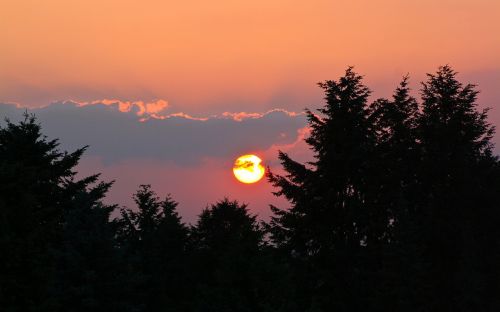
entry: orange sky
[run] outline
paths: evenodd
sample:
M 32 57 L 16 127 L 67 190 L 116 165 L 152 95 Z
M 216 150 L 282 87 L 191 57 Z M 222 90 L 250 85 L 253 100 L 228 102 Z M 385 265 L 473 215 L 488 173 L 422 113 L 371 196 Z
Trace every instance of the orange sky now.
M 44 105 L 56 100 L 90 101 L 107 98 L 126 100 L 142 100 L 163 99 L 178 110 L 202 114 L 230 111 L 261 111 L 276 107 L 300 109 L 322 97 L 314 83 L 326 79 L 336 79 L 348 65 L 355 65 L 358 71 L 366 75 L 369 83 L 375 89 L 388 90 L 408 71 L 418 80 L 441 64 L 449 63 L 459 71 L 473 76 L 480 84 L 492 77 L 498 81 L 500 69 L 500 0 L 431 0 L 333 1 L 258 0 L 248 1 L 224 0 L 205 1 L 99 0 L 2 0 L 0 19 L 0 101 L 16 102 L 31 106 Z
M 250 204 L 251 211 L 265 218 L 270 214 L 268 203 L 286 207 L 286 200 L 272 196 L 273 188 L 265 181 L 249 186 L 237 182 L 231 174 L 235 156 L 255 151 L 274 172 L 281 172 L 276 150 L 281 149 L 300 161 L 310 160 L 310 152 L 304 142 L 305 119 L 299 112 L 306 106 L 313 109 L 321 106 L 323 94 L 315 82 L 340 77 L 347 66 L 354 65 L 376 96 L 388 97 L 403 75 L 411 73 L 411 85 L 416 93 L 427 72 L 434 72 L 439 65 L 450 64 L 459 72 L 460 81 L 478 83 L 480 91 L 480 105 L 492 107 L 489 120 L 496 125 L 500 124 L 500 0 L 315 0 L 305 1 L 252 0 L 187 0 L 179 1 L 157 0 L 0 0 L 0 117 L 20 118 L 24 107 L 1 104 L 11 102 L 30 107 L 46 107 L 32 110 L 40 119 L 48 136 L 61 138 L 62 148 L 71 150 L 89 144 L 90 148 L 79 166 L 79 173 L 84 175 L 102 172 L 102 179 L 116 181 L 107 198 L 112 203 L 132 205 L 130 197 L 139 184 L 150 183 L 160 195 L 171 193 L 180 203 L 180 214 L 191 223 L 203 207 L 227 196 Z M 192 189 L 198 189 L 197 196 L 193 196 Z M 500 135 L 494 141 L 500 146 Z

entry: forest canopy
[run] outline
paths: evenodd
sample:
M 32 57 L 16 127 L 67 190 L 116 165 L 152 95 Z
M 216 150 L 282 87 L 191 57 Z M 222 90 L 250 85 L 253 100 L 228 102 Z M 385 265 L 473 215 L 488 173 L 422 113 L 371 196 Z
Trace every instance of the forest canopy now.
M 0 305 L 4 311 L 362 311 L 498 311 L 500 307 L 500 199 L 500 162 L 493 150 L 494 126 L 488 123 L 488 110 L 478 108 L 476 86 L 458 81 L 456 72 L 449 66 L 443 66 L 421 83 L 419 98 L 414 97 L 409 87 L 409 77 L 403 77 L 390 98 L 370 99 L 371 91 L 363 82 L 363 77 L 350 68 L 338 80 L 328 80 L 318 84 L 324 95 L 324 103 L 316 110 L 306 109 L 310 134 L 305 140 L 315 155 L 309 164 L 295 161 L 292 154 L 278 153 L 285 174 L 268 173 L 268 181 L 275 187 L 275 195 L 287 198 L 289 207 L 270 207 L 273 216 L 267 221 L 258 220 L 245 203 L 225 198 L 204 208 L 193 225 L 185 224 L 180 217 L 174 195 L 158 195 L 151 185 L 141 185 L 133 196 L 135 207 L 121 207 L 103 201 L 113 182 L 101 181 L 99 175 L 77 178 L 77 166 L 87 147 L 72 152 L 60 151 L 58 140 L 45 137 L 35 116 L 26 114 L 19 124 L 7 120 L 0 128 Z

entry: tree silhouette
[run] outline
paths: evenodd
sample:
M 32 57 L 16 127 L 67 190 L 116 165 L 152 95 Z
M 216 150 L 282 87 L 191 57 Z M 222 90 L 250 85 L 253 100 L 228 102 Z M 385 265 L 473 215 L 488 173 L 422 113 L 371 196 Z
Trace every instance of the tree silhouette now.
M 68 233 L 69 227 L 74 225 L 74 216 L 85 217 L 85 213 L 78 213 L 79 209 L 91 209 L 93 216 L 102 215 L 106 216 L 111 208 L 100 205 L 98 201 L 103 196 L 110 184 L 101 184 L 91 187 L 97 180 L 97 175 L 76 180 L 74 169 L 86 147 L 79 149 L 72 153 L 62 152 L 57 149 L 59 144 L 57 140 L 49 140 L 41 134 L 41 129 L 34 116 L 24 114 L 24 120 L 17 124 L 6 120 L 6 126 L 0 128 L 0 290 L 0 302 L 4 311 L 54 311 L 60 308 L 67 310 L 63 299 L 50 290 L 62 287 L 60 280 L 55 277 L 60 268 L 55 265 L 59 258 L 57 253 L 70 252 L 66 235 L 77 235 L 75 227 Z M 85 278 L 81 275 L 100 266 L 86 262 L 87 268 L 73 268 L 74 278 L 65 279 L 67 287 L 76 287 L 74 281 Z M 69 244 L 74 247 L 73 251 L 89 260 L 88 247 L 76 246 L 74 241 Z M 95 300 L 101 295 L 95 293 L 83 295 L 89 300 Z M 90 287 L 102 287 L 96 284 Z M 101 217 L 100 222 L 106 222 Z M 79 285 L 84 288 L 88 285 Z
M 55 305 L 60 311 L 90 311 L 131 311 L 129 302 L 126 296 L 127 286 L 127 278 L 123 271 L 123 261 L 116 249 L 114 224 L 109 222 L 110 214 L 116 207 L 106 205 L 101 202 L 111 185 L 110 183 L 101 183 L 86 191 L 76 193 L 72 203 L 65 208 L 62 237 L 62 242 L 55 252 L 55 265 L 54 280 L 51 292 L 51 297 L 56 298 Z M 91 180 L 95 183 L 95 176 Z
M 188 232 L 187 228 L 181 221 L 176 210 L 177 204 L 169 195 L 162 201 L 151 189 L 151 185 L 141 185 L 133 197 L 139 211 L 128 209 L 122 209 L 121 216 L 117 221 L 119 225 L 118 240 L 127 257 L 130 268 L 131 282 L 134 289 L 131 295 L 135 300 L 136 306 L 144 311 L 156 311 L 167 306 L 180 310 L 186 305 L 186 283 L 185 250 Z
M 324 90 L 326 105 L 318 110 L 319 115 L 307 110 L 311 136 L 305 139 L 315 153 L 315 161 L 307 165 L 295 162 L 287 155 L 280 152 L 279 157 L 288 175 L 284 176 L 269 174 L 269 181 L 278 188 L 277 195 L 284 195 L 293 205 L 288 211 L 272 207 L 275 214 L 270 223 L 272 238 L 279 247 L 286 249 L 293 262 L 296 262 L 298 283 L 297 298 L 302 298 L 301 308 L 325 309 L 330 308 L 346 309 L 361 304 L 357 287 L 362 287 L 362 275 L 368 266 L 363 264 L 367 246 L 376 245 L 385 232 L 388 219 L 378 217 L 379 211 L 370 210 L 367 204 L 370 185 L 371 159 L 375 145 L 375 138 L 369 122 L 368 99 L 370 92 L 368 88 L 362 84 L 362 78 L 350 68 L 338 81 L 330 80 L 318 85 Z M 350 283 L 349 288 L 345 287 L 345 283 Z
M 196 224 L 191 230 L 191 240 L 193 260 L 195 261 L 194 267 L 197 273 L 197 305 L 193 308 L 197 311 L 255 311 L 259 305 L 259 298 L 256 298 L 258 273 L 257 269 L 259 251 L 262 243 L 263 233 L 254 216 L 250 216 L 246 205 L 241 205 L 236 201 L 230 201 L 225 199 L 203 210 Z
M 417 130 L 418 122 L 420 115 L 418 103 L 410 94 L 410 90 L 408 85 L 409 77 L 405 76 L 396 89 L 391 100 L 385 99 L 377 99 L 370 107 L 370 118 L 377 140 L 375 151 L 375 155 L 371 161 L 375 164 L 373 172 L 375 182 L 372 188 L 374 204 L 380 211 L 384 212 L 389 221 L 384 239 L 386 243 L 382 252 L 378 251 L 378 257 L 383 259 L 383 266 L 379 276 L 380 281 L 377 287 L 381 291 L 377 295 L 383 301 L 379 304 L 389 309 L 409 311 L 423 304 L 417 299 L 424 269 L 417 259 L 421 259 L 423 253 L 422 244 L 418 241 L 423 220 L 416 212 L 418 206 L 421 201 L 421 190 L 417 177 L 421 154 Z
M 194 225 L 186 226 L 177 213 L 177 204 L 170 195 L 161 200 L 149 185 L 141 185 L 133 196 L 136 208 L 121 208 L 119 217 L 109 220 L 117 205 L 106 204 L 104 199 L 112 183 L 99 182 L 99 174 L 77 179 L 76 167 L 86 147 L 71 153 L 59 151 L 59 141 L 45 138 L 35 117 L 26 114 L 20 123 L 7 122 L 0 129 L 0 306 L 2 311 L 275 311 L 297 312 L 302 311 L 498 311 L 500 307 L 500 208 L 500 160 L 493 152 L 494 127 L 487 122 L 487 110 L 478 110 L 476 86 L 458 82 L 456 72 L 449 66 L 442 66 L 422 83 L 420 102 L 411 95 L 408 77 L 403 77 L 390 99 L 381 98 L 369 103 L 370 90 L 363 84 L 363 78 L 350 67 L 339 80 L 328 80 L 319 84 L 325 95 L 325 104 L 316 112 L 306 110 L 311 133 L 306 142 L 314 153 L 314 160 L 305 164 L 295 161 L 287 154 L 278 152 L 285 174 L 269 173 L 268 179 L 276 189 L 275 195 L 286 197 L 291 206 L 285 209 L 271 206 L 273 215 L 268 223 L 259 223 L 245 204 L 225 199 L 204 208 Z
M 322 311 L 335 310 L 360 310 L 372 305 L 375 310 L 475 310 L 492 311 L 498 307 L 498 300 L 493 294 L 498 292 L 499 269 L 494 263 L 499 259 L 498 229 L 493 224 L 500 222 L 498 201 L 493 200 L 498 184 L 498 158 L 492 155 L 492 136 L 495 130 L 487 122 L 487 110 L 477 111 L 475 86 L 462 84 L 456 80 L 456 73 L 448 66 L 443 66 L 422 85 L 422 105 L 409 95 L 408 78 L 404 78 L 394 93 L 392 100 L 380 99 L 368 106 L 369 89 L 362 84 L 362 78 L 349 68 L 339 80 L 319 83 L 325 94 L 325 105 L 317 114 L 307 111 L 311 135 L 306 141 L 314 152 L 315 162 L 300 164 L 280 151 L 279 157 L 286 172 L 284 176 L 269 174 L 269 180 L 278 190 L 275 195 L 287 197 L 292 206 L 288 209 L 271 208 L 274 214 L 268 226 L 272 240 L 292 265 L 296 288 L 296 299 L 301 310 Z
M 480 258 L 478 254 L 488 255 L 489 251 L 480 248 L 490 248 L 499 244 L 489 235 L 485 236 L 489 242 L 482 242 L 488 222 L 485 217 L 493 217 L 498 221 L 498 204 L 494 205 L 484 197 L 491 185 L 485 184 L 486 178 L 498 165 L 498 159 L 492 156 L 492 146 L 491 139 L 495 129 L 487 123 L 487 110 L 478 111 L 476 102 L 477 92 L 474 85 L 468 84 L 464 86 L 456 78 L 456 72 L 448 66 L 443 66 L 434 74 L 429 74 L 427 81 L 422 84 L 422 104 L 423 110 L 419 123 L 419 138 L 421 142 L 422 160 L 420 176 L 425 204 L 421 212 L 426 217 L 426 227 L 421 229 L 426 238 L 426 260 L 429 264 L 428 279 L 428 297 L 430 308 L 439 310 L 452 308 L 454 310 L 488 310 L 492 298 L 487 299 L 486 295 L 489 291 L 486 281 L 492 273 L 488 257 Z

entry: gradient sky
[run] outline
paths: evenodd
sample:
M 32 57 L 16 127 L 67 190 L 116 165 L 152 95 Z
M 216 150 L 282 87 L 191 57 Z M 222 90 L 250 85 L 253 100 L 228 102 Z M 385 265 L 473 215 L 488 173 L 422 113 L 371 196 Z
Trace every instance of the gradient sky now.
M 322 94 L 314 83 L 327 79 L 335 79 L 351 64 L 366 77 L 366 83 L 375 91 L 374 96 L 388 96 L 403 75 L 410 73 L 414 89 L 418 90 L 418 82 L 440 65 L 449 64 L 459 71 L 461 80 L 479 84 L 481 106 L 493 107 L 490 120 L 500 126 L 500 48 L 500 0 L 464 0 L 298 1 L 256 0 L 252 1 L 218 0 L 211 1 L 51 0 L 0 0 L 0 103 L 16 103 L 19 107 L 44 108 L 36 110 L 50 134 L 62 138 L 68 148 L 88 144 L 92 146 L 81 167 L 83 172 L 103 172 L 103 177 L 118 180 L 109 198 L 129 205 L 131 192 L 141 183 L 151 183 L 160 194 L 171 193 L 181 204 L 181 212 L 189 221 L 207 204 L 225 195 L 247 201 L 255 212 L 266 215 L 266 204 L 277 200 L 270 195 L 271 187 L 265 183 L 251 186 L 240 185 L 230 177 L 232 160 L 240 152 L 254 151 L 265 155 L 269 164 L 275 165 L 277 146 L 294 152 L 300 158 L 307 159 L 307 149 L 297 139 L 303 136 L 304 119 L 299 114 L 305 107 L 316 108 L 322 105 Z M 0 109 L 1 114 L 15 114 L 23 109 L 3 105 Z M 69 131 L 75 119 L 85 121 L 77 131 Z M 188 189 L 190 185 L 197 185 L 201 191 L 195 197 Z M 227 150 L 217 145 L 227 139 Z M 94 128 L 105 121 L 111 126 L 107 127 Z M 57 124 L 55 116 L 68 118 Z M 283 109 L 287 111 L 266 113 L 274 109 Z M 220 134 L 233 133 L 232 138 Z

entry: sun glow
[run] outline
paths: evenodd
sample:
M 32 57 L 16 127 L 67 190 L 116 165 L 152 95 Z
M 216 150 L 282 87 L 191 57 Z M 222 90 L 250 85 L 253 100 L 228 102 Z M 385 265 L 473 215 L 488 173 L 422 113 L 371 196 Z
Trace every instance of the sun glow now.
M 265 170 L 264 166 L 261 164 L 262 160 L 258 157 L 254 155 L 243 155 L 236 159 L 233 168 L 233 172 L 236 178 L 241 182 L 249 184 L 257 182 L 264 176 Z

